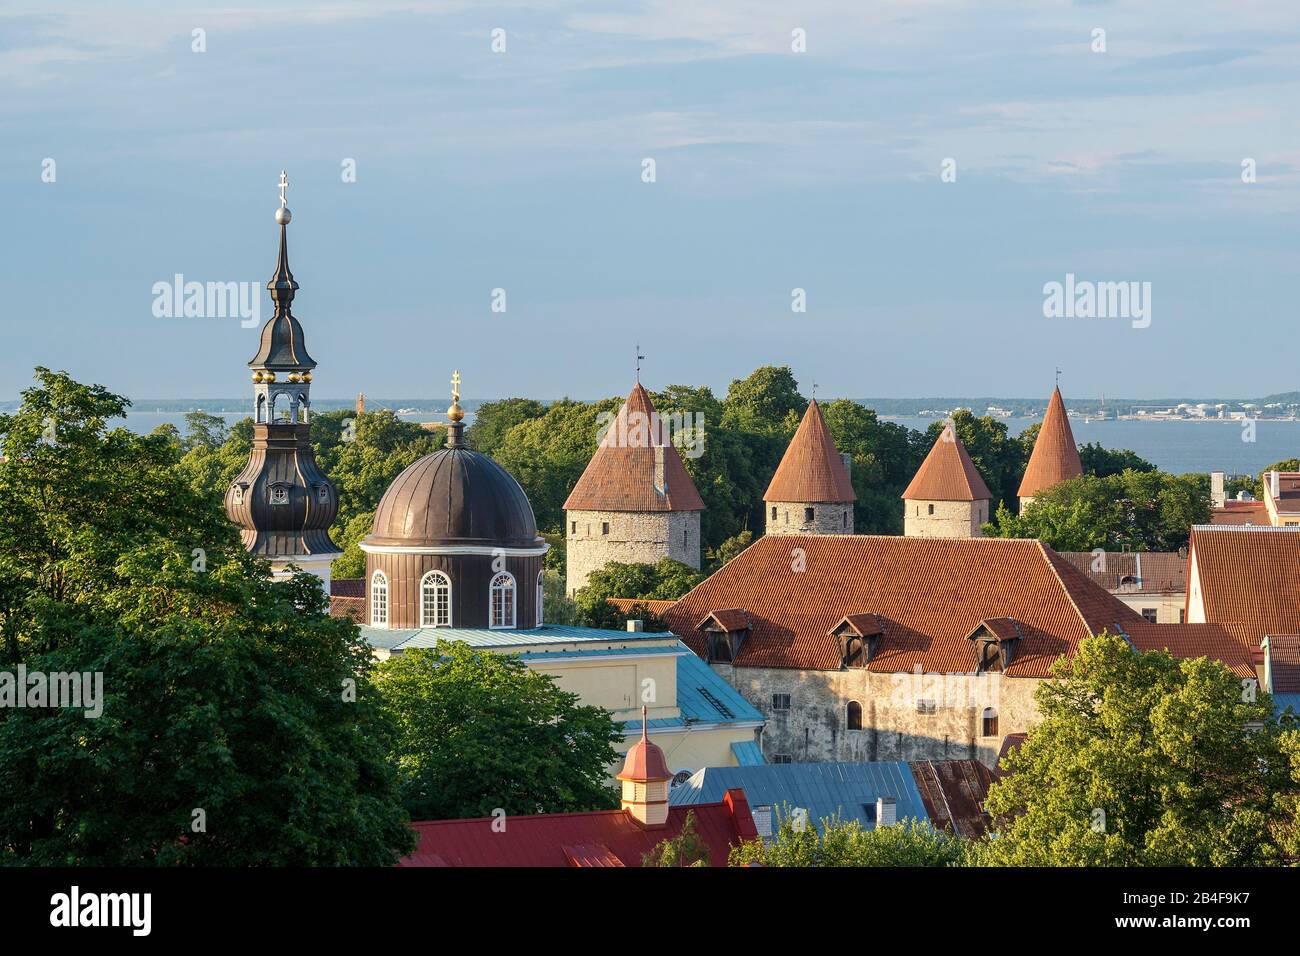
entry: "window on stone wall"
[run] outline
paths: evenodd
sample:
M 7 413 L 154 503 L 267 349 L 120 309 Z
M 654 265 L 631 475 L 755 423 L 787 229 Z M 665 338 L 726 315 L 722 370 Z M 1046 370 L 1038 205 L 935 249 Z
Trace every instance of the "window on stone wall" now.
M 982 736 L 989 737 L 998 736 L 998 716 L 997 711 L 993 708 L 984 708 L 982 718 Z
M 792 757 L 788 754 L 773 754 L 770 761 L 774 764 L 788 764 L 792 763 Z
M 848 513 L 846 510 L 842 515 L 842 528 L 847 529 L 848 517 Z
M 772 694 L 772 711 L 789 711 L 791 708 L 791 694 Z
M 571 534 L 575 536 L 577 532 L 576 525 L 576 521 L 571 521 Z
M 813 522 L 815 517 L 815 509 L 811 507 L 806 507 L 804 510 L 804 519 L 805 523 Z
M 934 505 L 929 503 L 928 508 L 928 514 L 933 516 L 934 512 Z
M 862 730 L 862 707 L 860 703 L 856 701 L 849 701 L 847 705 L 847 730 Z
M 776 506 L 771 506 L 771 519 L 774 520 L 777 518 L 777 510 Z
M 601 527 L 601 531 L 602 535 L 608 535 L 610 528 L 609 522 L 602 522 Z
M 916 705 L 917 714 L 928 715 L 932 715 L 937 713 L 937 703 L 935 700 L 922 698 L 917 700 Z

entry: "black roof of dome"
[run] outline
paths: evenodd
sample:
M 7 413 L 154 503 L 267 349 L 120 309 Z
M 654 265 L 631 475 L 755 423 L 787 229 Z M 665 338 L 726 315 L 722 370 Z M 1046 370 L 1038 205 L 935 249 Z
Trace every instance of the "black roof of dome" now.
M 463 545 L 530 547 L 540 544 L 535 519 L 529 500 L 513 476 L 487 456 L 460 446 L 445 448 L 418 459 L 397 476 L 382 497 L 375 514 L 371 534 L 364 543 L 377 546 Z

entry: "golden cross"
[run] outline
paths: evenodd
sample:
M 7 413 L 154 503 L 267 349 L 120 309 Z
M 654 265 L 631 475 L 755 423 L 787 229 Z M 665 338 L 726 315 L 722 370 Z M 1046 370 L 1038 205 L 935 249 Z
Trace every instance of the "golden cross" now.
M 287 201 L 285 193 L 288 183 L 286 171 L 282 170 L 280 175 L 279 186 L 280 202 L 282 207 L 287 206 Z
M 451 382 L 453 389 L 453 402 L 458 402 L 459 398 L 459 386 L 461 383 L 461 378 L 459 370 L 454 370 Z

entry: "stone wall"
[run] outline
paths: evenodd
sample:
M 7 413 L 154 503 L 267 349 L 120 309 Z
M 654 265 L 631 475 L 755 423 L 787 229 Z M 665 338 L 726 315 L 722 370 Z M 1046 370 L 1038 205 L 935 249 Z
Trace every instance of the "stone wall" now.
M 630 512 L 568 511 L 566 515 L 566 593 L 571 596 L 586 583 L 590 574 L 612 561 L 627 563 L 656 563 L 666 556 L 695 568 L 701 567 L 700 512 Z
M 766 534 L 773 535 L 843 534 L 853 534 L 853 503 L 765 502 Z M 807 515 L 807 509 L 812 509 L 811 521 Z
M 988 500 L 964 501 L 904 500 L 904 535 L 908 537 L 933 538 L 970 538 L 982 536 L 981 526 L 989 520 L 989 504 Z
M 977 759 L 993 767 L 1006 734 L 1029 731 L 1040 719 L 1033 697 L 1039 678 L 1005 678 L 998 674 L 973 675 L 887 674 L 862 670 L 820 671 L 711 665 L 768 719 L 762 737 L 763 752 L 770 763 L 781 755 L 795 762 Z M 848 702 L 861 704 L 862 730 L 848 729 Z M 994 708 L 998 717 L 996 733 L 985 737 L 982 717 L 986 708 Z M 790 695 L 789 709 L 776 709 L 773 695 Z M 934 701 L 934 713 L 922 713 L 917 701 Z

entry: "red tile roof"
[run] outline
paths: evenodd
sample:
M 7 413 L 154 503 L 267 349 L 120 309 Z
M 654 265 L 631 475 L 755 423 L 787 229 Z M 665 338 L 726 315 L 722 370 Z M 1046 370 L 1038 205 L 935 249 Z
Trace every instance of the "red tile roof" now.
M 1060 482 L 1083 475 L 1082 466 L 1060 391 L 1057 387 L 1051 396 L 1045 417 L 1038 433 L 1024 477 L 1018 491 L 1018 497 L 1032 497 Z
M 748 612 L 742 608 L 727 608 L 712 611 L 702 620 L 696 624 L 696 630 L 714 629 L 726 632 L 744 631 L 750 628 L 752 623 Z
M 1269 635 L 1269 647 L 1271 659 L 1270 666 L 1272 685 L 1269 691 L 1277 693 L 1300 694 L 1300 635 L 1295 634 Z
M 1270 526 L 1271 522 L 1266 505 L 1263 501 L 1247 501 L 1227 500 L 1222 508 L 1215 508 L 1211 513 L 1211 523 L 1217 525 L 1244 525 L 1248 524 Z
M 704 655 L 705 638 L 696 628 L 703 617 L 719 609 L 744 606 L 754 628 L 738 649 L 736 666 L 834 670 L 840 667 L 839 641 L 829 633 L 848 615 L 876 614 L 885 629 L 869 668 L 881 672 L 907 672 L 918 666 L 928 671 L 962 673 L 975 670 L 976 652 L 967 636 L 984 620 L 1011 616 L 1024 633 L 1015 650 L 1007 676 L 1046 676 L 1052 660 L 1072 653 L 1082 637 L 1143 619 L 1038 541 L 1003 539 L 928 539 L 885 536 L 765 536 L 681 599 L 665 616 L 666 623 L 698 654 Z M 794 560 L 794 549 L 802 549 L 802 560 Z
M 963 501 L 990 500 L 992 495 L 951 424 L 948 423 L 901 497 L 907 500 Z
M 1176 552 L 1088 552 L 1060 552 L 1061 556 L 1098 584 L 1108 590 L 1129 593 L 1182 593 L 1186 591 L 1187 557 Z
M 817 402 L 812 399 L 763 497 L 767 502 L 806 502 L 823 503 L 856 501 L 849 475 L 843 464 Z
M 1198 578 L 1207 621 L 1218 623 L 1239 623 L 1245 625 L 1247 638 L 1257 647 L 1266 634 L 1288 634 L 1300 632 L 1300 528 L 1281 528 L 1254 526 L 1200 526 L 1193 526 L 1191 537 L 1191 566 Z
M 417 850 L 398 864 L 402 866 L 432 866 L 551 867 L 605 865 L 641 866 L 642 857 L 663 841 L 679 834 L 689 811 L 694 811 L 697 835 L 709 846 L 711 866 L 725 866 L 732 845 L 758 836 L 743 790 L 729 790 L 720 803 L 672 807 L 665 827 L 647 830 L 624 810 L 512 816 L 506 817 L 504 831 L 496 818 L 418 822 L 413 824 L 418 840 Z
M 1134 647 L 1142 651 L 1167 650 L 1174 658 L 1191 659 L 1205 657 L 1222 662 L 1240 678 L 1257 677 L 1251 654 L 1251 646 L 1246 627 L 1234 624 L 1161 624 L 1143 621 L 1124 625 L 1123 629 Z
M 705 506 L 671 439 L 667 424 L 659 419 L 647 390 L 638 382 L 618 413 L 563 507 L 567 510 L 654 512 L 703 510 Z M 662 493 L 656 487 L 656 453 L 662 447 L 663 470 L 666 487 Z
M 351 617 L 364 624 L 365 606 L 365 597 L 343 597 L 334 595 L 330 597 L 329 616 L 336 618 Z

